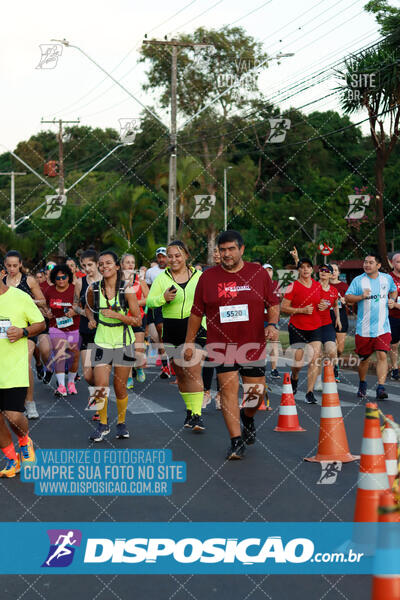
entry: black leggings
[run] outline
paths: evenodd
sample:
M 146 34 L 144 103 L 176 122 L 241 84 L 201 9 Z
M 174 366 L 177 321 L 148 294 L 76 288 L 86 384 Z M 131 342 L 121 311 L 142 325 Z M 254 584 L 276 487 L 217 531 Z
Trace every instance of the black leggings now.
M 213 366 L 208 366 L 207 363 L 209 361 L 208 357 L 207 357 L 203 366 L 202 371 L 202 376 L 204 388 L 205 391 L 209 391 L 211 389 L 211 385 L 213 377 L 215 367 Z M 217 376 L 217 389 L 219 392 L 219 387 L 218 378 Z

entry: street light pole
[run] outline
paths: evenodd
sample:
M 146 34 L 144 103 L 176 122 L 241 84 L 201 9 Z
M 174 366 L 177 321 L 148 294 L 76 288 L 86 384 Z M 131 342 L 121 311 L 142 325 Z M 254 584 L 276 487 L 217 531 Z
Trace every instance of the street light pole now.
M 176 131 L 177 125 L 176 121 L 177 117 L 177 61 L 178 49 L 176 45 L 172 45 L 172 58 L 171 81 L 171 114 L 170 139 L 169 181 L 168 206 L 168 244 L 176 237 L 176 189 L 177 167 L 177 138 Z
M 224 229 L 226 232 L 227 228 L 227 171 L 233 167 L 231 166 L 227 166 L 229 167 L 224 168 Z

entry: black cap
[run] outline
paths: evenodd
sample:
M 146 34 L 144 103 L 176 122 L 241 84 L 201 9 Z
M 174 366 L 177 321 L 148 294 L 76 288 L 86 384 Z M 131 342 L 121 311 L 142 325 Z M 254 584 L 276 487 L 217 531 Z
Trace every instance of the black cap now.
M 324 264 L 319 267 L 319 271 L 320 270 L 324 268 L 328 270 L 329 270 L 330 273 L 333 274 L 333 269 L 332 265 L 328 264 Z
M 308 264 L 312 267 L 313 267 L 313 263 L 312 260 L 307 257 L 303 257 L 298 260 L 297 268 L 298 268 L 303 264 Z

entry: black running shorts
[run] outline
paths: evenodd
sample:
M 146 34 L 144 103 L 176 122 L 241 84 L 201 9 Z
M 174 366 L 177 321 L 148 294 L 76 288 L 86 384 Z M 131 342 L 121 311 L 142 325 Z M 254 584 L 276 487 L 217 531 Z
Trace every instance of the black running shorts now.
M 25 401 L 27 393 L 28 387 L 21 387 L 19 388 L 0 388 L 0 411 L 12 411 L 24 413 L 25 409 Z

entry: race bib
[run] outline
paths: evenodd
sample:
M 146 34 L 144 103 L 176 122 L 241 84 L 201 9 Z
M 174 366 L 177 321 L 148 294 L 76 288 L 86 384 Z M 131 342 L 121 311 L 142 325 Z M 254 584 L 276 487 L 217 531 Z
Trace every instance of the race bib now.
M 99 411 L 103 409 L 105 402 L 106 398 L 109 394 L 110 387 L 105 387 L 89 386 L 89 397 L 88 404 L 85 410 Z
M 249 313 L 247 304 L 242 304 L 240 305 L 234 305 L 219 307 L 220 315 L 220 322 L 223 323 L 238 322 L 245 321 L 249 321 Z
M 7 339 L 7 331 L 8 329 L 11 325 L 11 321 L 7 319 L 3 319 L 1 320 L 0 321 L 0 339 Z
M 56 318 L 56 322 L 57 328 L 61 329 L 64 328 L 69 327 L 73 325 L 73 319 L 69 317 L 58 317 L 60 318 Z

